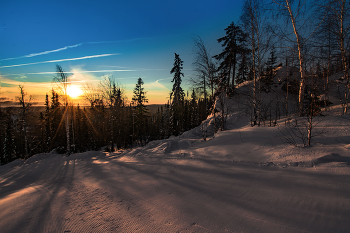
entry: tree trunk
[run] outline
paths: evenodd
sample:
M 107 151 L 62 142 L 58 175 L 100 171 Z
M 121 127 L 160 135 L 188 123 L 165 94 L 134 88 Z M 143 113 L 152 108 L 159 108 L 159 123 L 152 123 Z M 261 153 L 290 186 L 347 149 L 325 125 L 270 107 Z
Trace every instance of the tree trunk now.
M 253 28 L 252 26 L 252 60 L 253 64 L 252 65 L 254 82 L 253 80 L 254 87 L 253 85 L 253 125 L 256 125 L 257 123 L 257 80 L 256 69 L 255 52 L 255 40 Z
M 66 150 L 67 155 L 70 155 L 71 151 L 70 153 L 70 137 L 69 122 L 68 107 L 68 103 L 66 103 L 66 121 L 65 119 L 66 123 L 66 129 L 67 145 L 67 152 Z
M 299 91 L 299 96 L 298 100 L 299 104 L 299 114 L 302 115 L 303 113 L 303 106 L 305 90 L 305 78 L 304 63 L 302 51 L 302 43 L 301 38 L 298 32 L 296 24 L 296 21 L 291 8 L 290 1 L 291 0 L 286 0 L 287 8 L 290 15 L 293 28 L 295 36 L 296 36 L 298 50 L 299 66 L 300 66 L 299 69 L 301 77 Z
M 28 147 L 27 132 L 26 122 L 25 115 L 25 111 L 24 109 L 23 116 L 23 127 L 24 135 L 25 151 L 25 159 L 29 158 L 28 157 Z
M 236 51 L 234 51 L 234 58 L 233 63 L 232 78 L 232 89 L 233 89 L 235 85 L 234 81 L 235 81 L 236 66 L 237 58 L 236 58 L 237 56 Z
M 340 16 L 340 34 L 339 36 L 342 61 L 342 66 L 344 74 L 344 79 L 346 83 L 346 85 L 344 95 L 344 103 L 343 114 L 346 114 L 347 112 L 348 105 L 349 91 L 350 84 L 349 83 L 349 79 L 347 62 L 345 46 L 344 24 L 345 10 L 345 5 L 346 1 L 344 0 L 342 2 Z

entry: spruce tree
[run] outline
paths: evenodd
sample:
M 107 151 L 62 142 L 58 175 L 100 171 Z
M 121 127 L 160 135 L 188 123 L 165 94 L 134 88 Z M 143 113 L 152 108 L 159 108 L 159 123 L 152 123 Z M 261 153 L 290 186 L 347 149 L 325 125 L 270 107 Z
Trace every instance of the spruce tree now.
M 51 120 L 50 107 L 48 94 L 46 94 L 45 99 L 45 112 L 44 119 L 45 123 L 44 128 L 45 126 L 44 132 L 45 138 L 44 150 L 45 152 L 49 152 L 51 149 L 51 136 L 52 138 L 51 131 Z
M 249 59 L 248 57 L 249 53 L 247 49 L 242 49 L 241 51 L 240 58 L 240 62 L 238 67 L 238 71 L 236 80 L 236 84 L 240 84 L 248 80 L 249 80 Z
M 51 134 L 50 143 L 50 147 L 49 145 L 50 150 L 55 149 L 59 149 L 58 152 L 63 154 L 63 150 L 60 149 L 61 146 L 62 148 L 65 144 L 64 140 L 65 136 L 63 125 L 61 122 L 61 120 L 63 116 L 63 114 L 59 100 L 59 96 L 57 92 L 55 92 L 52 88 L 51 95 L 51 103 L 49 115 L 50 115 L 50 136 Z
M 7 113 L 5 126 L 6 124 L 5 132 L 5 136 L 3 146 L 3 151 L 2 164 L 5 164 L 10 162 L 15 159 L 16 153 L 16 149 L 14 141 L 14 135 L 13 122 L 11 117 L 11 113 Z
M 182 78 L 180 77 L 184 77 L 184 75 L 181 70 L 183 69 L 183 62 L 180 58 L 178 54 L 175 53 L 174 65 L 170 72 L 170 74 L 174 74 L 173 81 L 172 79 L 173 85 L 172 91 L 170 95 L 172 99 L 171 106 L 171 110 L 170 123 L 171 131 L 175 136 L 179 135 L 179 134 L 182 129 L 182 122 L 183 118 L 182 114 L 184 110 L 184 97 L 185 95 L 183 90 L 181 87 Z
M 125 128 L 124 122 L 125 116 L 125 109 L 123 96 L 123 92 L 121 88 L 122 87 L 116 87 L 115 83 L 113 86 L 113 94 L 114 98 L 113 109 L 113 113 L 115 122 L 113 131 L 114 133 L 117 145 L 117 149 L 120 149 L 123 143 L 123 140 Z
M 174 65 L 170 72 L 170 74 L 174 74 L 174 76 L 172 82 L 174 83 L 173 86 L 172 91 L 170 96 L 174 100 L 172 101 L 173 105 L 176 105 L 183 101 L 184 99 L 185 94 L 182 88 L 181 87 L 181 83 L 182 81 L 181 76 L 184 77 L 184 75 L 181 70 L 183 69 L 183 62 L 180 58 L 178 54 L 175 53 Z
M 240 26 L 236 26 L 233 21 L 225 30 L 227 35 L 217 40 L 221 44 L 224 49 L 220 54 L 214 56 L 220 63 L 218 70 L 223 74 L 224 80 L 220 82 L 225 88 L 233 89 L 236 83 L 235 81 L 236 71 L 237 57 L 241 52 L 244 48 L 244 43 L 246 35 L 245 35 Z M 230 79 L 232 80 L 230 85 Z
M 275 54 L 275 49 L 273 46 L 273 48 L 270 52 L 270 56 L 266 64 L 267 65 L 265 75 L 262 79 L 263 85 L 263 89 L 265 92 L 269 92 L 271 88 L 272 82 L 273 84 L 273 78 L 275 77 L 274 70 L 277 60 L 277 58 Z
M 190 103 L 190 128 L 193 128 L 197 126 L 199 122 L 199 118 L 198 107 L 197 98 L 194 88 L 192 91 Z
M 132 100 L 134 107 L 136 122 L 134 122 L 135 126 L 135 131 L 137 132 L 137 136 L 140 141 L 141 145 L 143 145 L 143 141 L 145 141 L 147 132 L 147 119 L 148 111 L 144 103 L 148 103 L 148 99 L 146 97 L 144 89 L 142 86 L 144 84 L 143 79 L 139 78 L 135 87 L 133 91 L 134 94 Z

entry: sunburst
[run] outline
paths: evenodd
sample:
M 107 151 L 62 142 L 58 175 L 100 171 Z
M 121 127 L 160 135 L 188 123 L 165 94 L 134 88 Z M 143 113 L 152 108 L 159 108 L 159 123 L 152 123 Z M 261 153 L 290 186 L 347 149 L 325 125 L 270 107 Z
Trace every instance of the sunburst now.
M 68 96 L 74 99 L 75 98 L 77 98 L 83 94 L 83 92 L 79 86 L 77 85 L 73 85 L 75 84 L 68 86 L 67 88 L 67 92 Z

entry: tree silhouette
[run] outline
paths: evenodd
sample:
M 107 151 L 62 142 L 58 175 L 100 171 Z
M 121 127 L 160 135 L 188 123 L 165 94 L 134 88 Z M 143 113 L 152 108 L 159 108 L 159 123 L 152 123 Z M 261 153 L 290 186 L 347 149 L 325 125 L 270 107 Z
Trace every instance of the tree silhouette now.
M 134 94 L 132 100 L 134 106 L 135 115 L 132 117 L 136 117 L 136 122 L 134 122 L 136 131 L 136 135 L 140 141 L 141 145 L 143 144 L 143 143 L 146 139 L 147 121 L 147 117 L 148 111 L 144 103 L 148 103 L 148 99 L 146 97 L 144 89 L 142 86 L 144 84 L 143 79 L 139 78 L 133 91 Z
M 224 48 L 223 52 L 219 54 L 214 56 L 218 61 L 221 61 L 218 69 L 225 79 L 221 82 L 225 87 L 229 87 L 234 88 L 235 82 L 236 71 L 237 57 L 242 51 L 244 49 L 243 44 L 245 40 L 245 35 L 241 28 L 238 26 L 236 26 L 233 21 L 225 30 L 227 35 L 218 39 L 218 43 L 221 43 Z M 230 86 L 230 79 L 232 80 Z
M 183 62 L 180 58 L 178 54 L 175 53 L 174 65 L 170 72 L 170 73 L 175 75 L 174 76 L 172 81 L 173 83 L 173 87 L 170 96 L 171 99 L 172 97 L 171 108 L 170 125 L 172 133 L 177 136 L 180 132 L 182 127 L 182 116 L 184 104 L 184 97 L 185 95 L 183 90 L 181 87 L 181 83 L 182 81 L 181 76 L 184 77 L 184 75 L 181 71 L 183 68 Z

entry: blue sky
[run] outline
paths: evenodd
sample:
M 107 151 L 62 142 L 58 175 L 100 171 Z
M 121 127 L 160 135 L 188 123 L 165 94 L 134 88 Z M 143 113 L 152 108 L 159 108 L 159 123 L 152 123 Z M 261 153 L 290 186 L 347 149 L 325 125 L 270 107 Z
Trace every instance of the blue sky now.
M 224 30 L 232 21 L 237 22 L 241 11 L 242 1 L 228 0 L 204 1 L 143 1 L 139 0 L 119 1 L 82 1 L 72 0 L 68 1 L 12 0 L 1 0 L 0 5 L 0 55 L 1 97 L 12 99 L 19 93 L 18 86 L 23 84 L 29 95 L 35 95 L 38 102 L 44 101 L 44 95 L 51 90 L 56 63 L 60 65 L 70 76 L 71 83 L 78 84 L 86 82 L 97 84 L 105 75 L 112 75 L 120 85 L 125 88 L 128 99 L 131 100 L 132 91 L 139 76 L 143 79 L 149 103 L 165 103 L 172 85 L 170 72 L 174 61 L 174 52 L 178 53 L 184 62 L 184 75 L 183 88 L 189 88 L 188 81 L 192 73 L 192 57 L 193 36 L 200 35 L 211 51 L 212 55 L 219 54 L 221 47 L 215 40 L 224 35 Z

